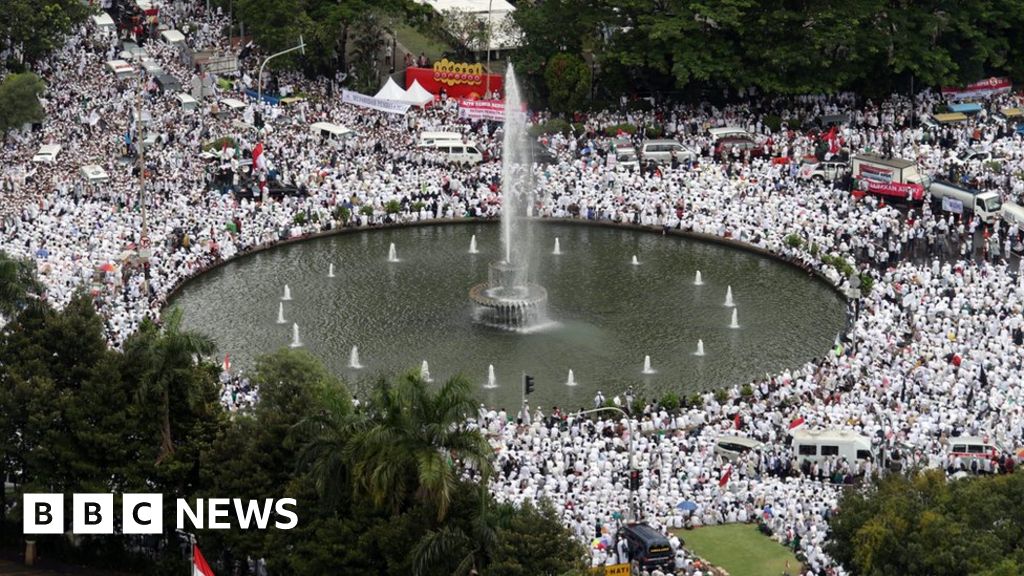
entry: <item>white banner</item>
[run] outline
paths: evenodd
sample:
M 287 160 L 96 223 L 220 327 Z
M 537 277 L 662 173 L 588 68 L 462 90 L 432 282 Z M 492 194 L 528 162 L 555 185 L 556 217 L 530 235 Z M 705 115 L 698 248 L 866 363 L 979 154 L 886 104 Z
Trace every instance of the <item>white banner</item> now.
M 406 114 L 412 104 L 382 99 L 343 89 L 342 92 L 342 102 L 362 107 L 369 108 L 388 113 Z
M 963 214 L 963 205 L 962 201 L 949 197 L 943 197 L 942 202 L 942 207 L 944 211 L 959 214 Z

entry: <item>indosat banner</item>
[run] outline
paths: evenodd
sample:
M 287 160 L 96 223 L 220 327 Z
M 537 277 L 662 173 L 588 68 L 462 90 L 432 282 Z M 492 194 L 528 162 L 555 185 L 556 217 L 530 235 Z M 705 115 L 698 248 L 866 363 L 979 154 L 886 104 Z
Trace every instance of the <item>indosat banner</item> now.
M 121 507 L 115 506 L 115 495 L 108 493 L 73 493 L 71 510 L 64 511 L 65 495 L 57 493 L 26 493 L 23 498 L 23 531 L 24 535 L 41 534 L 62 534 L 66 532 L 66 520 L 70 517 L 72 534 L 162 534 L 164 527 L 163 494 L 136 493 L 120 495 Z M 200 498 L 191 502 L 185 499 L 175 499 L 175 525 L 176 530 L 219 529 L 265 530 L 269 529 L 290 530 L 297 527 L 296 500 L 291 498 L 254 500 L 244 500 L 236 498 Z M 115 519 L 119 529 L 115 532 Z

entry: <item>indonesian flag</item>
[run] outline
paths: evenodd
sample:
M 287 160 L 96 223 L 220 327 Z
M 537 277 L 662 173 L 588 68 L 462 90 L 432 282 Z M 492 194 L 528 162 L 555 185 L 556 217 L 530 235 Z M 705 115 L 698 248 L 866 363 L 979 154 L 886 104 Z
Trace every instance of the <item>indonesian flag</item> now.
M 259 169 L 265 169 L 266 161 L 264 156 L 263 143 L 259 142 L 253 150 L 252 157 L 254 166 Z
M 719 487 L 725 487 L 729 481 L 732 471 L 732 465 L 730 464 L 726 466 L 726 467 L 719 481 Z
M 231 364 L 230 359 L 230 355 L 225 353 L 225 357 L 223 363 L 223 371 L 226 372 L 230 372 Z
M 733 421 L 735 429 L 739 429 L 741 425 L 741 417 L 739 412 L 737 412 L 734 417 Z
M 197 545 L 193 544 L 193 557 L 192 576 L 215 576 L 214 573 L 206 561 Z
M 840 147 L 839 138 L 837 132 L 837 127 L 833 126 L 827 134 L 824 139 L 829 143 L 829 152 L 834 155 L 840 151 Z
M 802 417 L 798 417 L 792 421 L 789 425 L 788 430 L 791 432 L 801 428 L 805 425 L 805 419 Z

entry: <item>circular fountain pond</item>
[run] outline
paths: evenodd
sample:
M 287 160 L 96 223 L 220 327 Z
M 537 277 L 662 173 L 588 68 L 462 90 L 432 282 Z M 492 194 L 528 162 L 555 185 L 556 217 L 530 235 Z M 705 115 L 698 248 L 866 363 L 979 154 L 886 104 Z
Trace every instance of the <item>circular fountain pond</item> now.
M 257 356 L 291 344 L 294 324 L 298 324 L 303 346 L 356 389 L 380 376 L 419 368 L 426 359 L 434 381 L 462 372 L 477 386 L 480 401 L 512 410 L 519 404 L 522 372 L 535 376 L 537 390 L 530 396 L 531 406 L 590 406 L 597 389 L 608 398 L 632 385 L 638 395 L 659 397 L 670 390 L 681 395 L 750 381 L 767 373 L 795 367 L 827 352 L 844 322 L 844 302 L 830 287 L 794 267 L 738 249 L 683 238 L 630 230 L 546 222 L 534 226 L 533 268 L 546 289 L 548 321 L 529 331 L 498 329 L 473 321 L 474 307 L 466 292 L 488 273 L 488 265 L 500 257 L 498 224 L 473 223 L 387 229 L 329 236 L 279 247 L 235 260 L 186 284 L 170 304 L 184 309 L 186 325 L 215 337 L 221 355 L 229 353 L 235 368 L 249 369 Z M 358 346 L 362 369 L 349 369 L 351 347 Z M 284 323 L 277 323 L 284 286 L 289 285 L 292 300 L 283 302 Z M 486 388 L 489 364 L 494 366 L 496 388 Z M 388 262 L 389 244 L 395 243 L 398 262 Z M 735 309 L 725 306 L 727 287 L 731 286 Z M 475 235 L 479 253 L 469 254 L 470 240 Z M 569 369 L 573 370 L 576 386 L 566 386 Z M 693 285 L 696 271 L 702 272 L 703 285 Z M 651 373 L 644 373 L 645 356 L 650 356 Z M 562 254 L 551 254 L 557 237 Z M 702 340 L 704 356 L 694 354 Z M 335 278 L 327 277 L 333 262 Z

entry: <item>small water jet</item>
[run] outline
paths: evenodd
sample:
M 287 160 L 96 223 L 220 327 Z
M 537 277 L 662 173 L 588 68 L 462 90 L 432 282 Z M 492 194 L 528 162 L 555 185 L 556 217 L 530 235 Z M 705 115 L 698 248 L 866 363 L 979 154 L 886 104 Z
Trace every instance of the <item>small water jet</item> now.
M 697 270 L 695 275 L 695 279 L 693 283 L 694 285 L 699 286 L 703 285 L 702 275 L 700 270 Z
M 493 365 L 488 365 L 488 373 L 487 382 L 484 386 L 484 388 L 491 389 L 498 387 L 495 374 L 494 367 Z
M 279 307 L 277 321 L 278 324 L 285 324 L 286 322 L 284 317 L 283 302 L 279 302 Z
M 561 255 L 562 253 L 560 247 L 560 239 L 556 236 L 554 243 L 554 247 L 552 253 L 554 255 Z
M 471 254 L 475 254 L 479 253 L 477 246 L 476 236 L 474 234 L 471 238 L 469 250 L 470 255 Z
M 299 328 L 297 323 L 293 323 L 292 332 L 292 341 L 290 345 L 291 348 L 297 348 L 303 345 L 300 339 L 299 332 Z
M 428 382 L 432 382 L 432 379 L 430 375 L 429 366 L 427 360 L 423 360 L 421 366 L 420 371 L 420 375 L 423 381 Z
M 576 381 L 574 377 L 573 369 L 569 369 L 566 384 L 568 386 L 575 386 L 577 385 Z
M 733 298 L 732 289 L 730 284 L 727 288 L 727 292 L 724 304 L 725 307 L 733 307 L 735 306 Z
M 641 265 L 636 255 L 633 255 L 632 258 L 631 264 L 635 266 Z
M 653 374 L 657 372 L 652 368 L 651 363 L 650 355 L 646 355 L 644 361 L 643 374 Z
M 350 353 L 349 368 L 356 369 L 360 369 L 364 367 L 360 362 L 360 360 L 357 346 L 353 346 Z
M 396 248 L 394 243 L 390 243 L 388 254 L 388 262 L 399 262 L 397 255 Z
M 704 348 L 704 344 L 702 339 L 700 339 L 699 338 L 696 352 L 693 354 L 696 356 L 703 356 L 705 355 Z
M 737 309 L 734 308 L 732 311 L 732 315 L 731 322 L 729 326 L 730 328 L 735 329 L 741 328 L 738 322 Z
M 329 266 L 328 278 L 334 278 L 335 276 L 333 263 L 330 263 Z
M 286 284 L 284 287 L 284 291 L 283 295 L 281 299 L 283 301 L 288 301 L 292 300 L 292 296 L 291 295 L 289 286 Z

